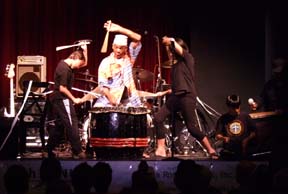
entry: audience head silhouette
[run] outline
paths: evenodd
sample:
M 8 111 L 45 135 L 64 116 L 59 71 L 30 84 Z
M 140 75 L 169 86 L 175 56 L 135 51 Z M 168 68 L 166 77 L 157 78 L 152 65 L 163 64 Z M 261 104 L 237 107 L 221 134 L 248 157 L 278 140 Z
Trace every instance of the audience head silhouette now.
M 142 160 L 140 162 L 136 171 L 132 173 L 132 187 L 133 191 L 138 191 L 152 193 L 156 192 L 158 189 L 158 183 L 155 177 L 155 173 L 153 168 L 149 166 L 148 165 L 146 161 Z
M 24 166 L 18 164 L 14 164 L 14 165 L 9 166 L 7 170 L 4 175 L 4 185 L 8 194 L 23 194 L 28 192 L 29 188 L 29 175 L 27 171 Z
M 71 181 L 74 189 L 74 193 L 79 194 L 81 194 L 86 193 L 86 194 L 90 193 L 92 186 L 92 167 L 86 162 L 82 162 L 84 163 L 81 163 L 74 168 L 71 174 Z
M 181 160 L 178 165 L 175 173 L 174 180 L 175 186 L 179 189 L 181 193 L 204 193 L 210 189 L 211 192 L 210 181 L 212 177 L 212 174 L 210 170 L 206 167 L 195 163 L 195 161 L 191 160 Z
M 112 179 L 112 170 L 111 166 L 107 163 L 103 162 L 97 162 L 93 167 L 93 181 L 92 183 L 94 187 L 96 193 L 103 194 L 108 192 Z
M 60 179 L 61 178 L 62 168 L 60 161 L 56 158 L 49 158 L 51 157 L 43 159 L 43 160 L 40 167 L 40 178 L 42 182 L 48 182 L 52 181 L 56 179 Z

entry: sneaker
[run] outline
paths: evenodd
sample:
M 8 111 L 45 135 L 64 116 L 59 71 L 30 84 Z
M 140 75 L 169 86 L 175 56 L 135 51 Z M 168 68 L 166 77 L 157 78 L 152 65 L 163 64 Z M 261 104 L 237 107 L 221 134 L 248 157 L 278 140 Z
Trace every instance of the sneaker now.
M 80 152 L 80 153 L 76 155 L 77 154 L 73 154 L 73 159 L 85 159 L 87 157 L 85 152 Z

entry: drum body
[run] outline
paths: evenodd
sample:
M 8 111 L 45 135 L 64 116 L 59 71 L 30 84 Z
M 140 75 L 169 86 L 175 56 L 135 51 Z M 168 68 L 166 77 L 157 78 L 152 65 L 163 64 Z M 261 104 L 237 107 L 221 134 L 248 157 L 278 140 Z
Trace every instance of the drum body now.
M 271 111 L 273 112 L 261 112 L 251 113 L 249 114 L 254 121 L 256 125 L 256 135 L 257 147 L 256 151 L 260 153 L 264 152 L 263 153 L 271 151 L 272 147 L 273 135 L 273 133 L 278 133 L 275 131 L 277 131 L 279 127 L 278 125 L 279 121 L 279 117 L 276 112 Z
M 88 111 L 91 112 L 91 119 L 90 123 L 91 131 L 90 144 L 94 149 L 96 153 L 97 158 L 113 159 L 117 157 L 126 158 L 128 157 L 131 158 L 143 156 L 142 155 L 143 150 L 148 146 L 147 129 L 147 109 L 142 107 L 137 108 L 131 107 L 127 108 L 119 107 L 96 107 Z

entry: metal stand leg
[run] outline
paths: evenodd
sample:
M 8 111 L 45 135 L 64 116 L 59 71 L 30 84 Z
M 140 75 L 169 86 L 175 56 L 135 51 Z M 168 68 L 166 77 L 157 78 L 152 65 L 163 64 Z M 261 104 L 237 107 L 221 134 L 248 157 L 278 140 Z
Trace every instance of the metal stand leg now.
M 137 87 L 139 90 L 143 90 L 141 88 L 141 83 L 139 78 L 137 76 Z
M 86 152 L 87 154 L 91 154 L 91 156 L 93 156 L 94 159 L 96 157 L 96 153 L 95 153 L 93 148 L 92 148 L 90 144 L 91 130 L 91 114 L 89 111 L 88 116 L 88 122 L 87 133 L 87 137 Z M 90 107 L 92 108 L 93 101 L 92 100 L 90 101 L 91 105 Z
M 170 128 L 171 135 L 168 135 L 167 139 L 166 137 L 166 141 L 169 141 L 168 146 L 169 150 L 171 154 L 171 157 L 169 157 L 173 160 L 175 157 L 175 153 L 176 149 L 175 142 L 177 138 L 176 135 L 176 117 L 177 113 L 176 112 L 172 112 L 171 117 L 169 128 Z
M 172 124 L 171 122 L 171 129 L 170 127 L 171 131 L 171 138 L 170 136 L 171 140 L 171 158 L 174 158 L 175 152 L 175 144 L 174 139 L 176 135 L 176 121 L 175 114 L 177 113 L 173 112 L 172 111 L 171 120 Z

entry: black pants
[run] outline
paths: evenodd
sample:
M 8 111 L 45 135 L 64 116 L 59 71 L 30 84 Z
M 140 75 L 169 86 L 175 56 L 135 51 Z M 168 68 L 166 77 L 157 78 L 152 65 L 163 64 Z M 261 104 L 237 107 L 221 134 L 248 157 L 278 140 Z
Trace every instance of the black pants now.
M 196 98 L 190 94 L 184 94 L 180 95 L 171 95 L 167 100 L 166 104 L 165 104 L 161 107 L 159 111 L 154 114 L 154 124 L 156 129 L 156 133 L 157 139 L 160 139 L 165 138 L 165 130 L 164 123 L 165 119 L 169 116 L 172 116 L 172 123 L 175 118 L 176 111 L 177 113 L 179 110 L 182 114 L 183 118 L 188 130 L 192 136 L 196 138 L 198 141 L 202 141 L 205 136 L 205 134 L 200 130 L 195 111 L 196 109 Z
M 75 109 L 70 99 L 68 104 L 67 102 L 66 108 L 63 101 L 64 100 L 59 99 L 55 100 L 52 100 L 50 106 L 51 104 L 51 108 L 49 118 L 55 120 L 55 122 L 48 125 L 49 137 L 47 145 L 48 152 L 54 149 L 60 142 L 63 138 L 63 132 L 64 128 L 66 130 L 67 138 L 71 145 L 73 154 L 78 154 L 82 151 L 81 146 L 79 134 L 78 124 L 78 120 Z

